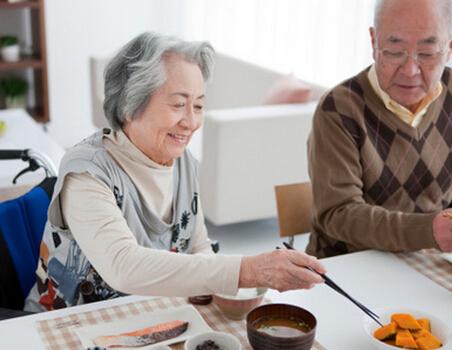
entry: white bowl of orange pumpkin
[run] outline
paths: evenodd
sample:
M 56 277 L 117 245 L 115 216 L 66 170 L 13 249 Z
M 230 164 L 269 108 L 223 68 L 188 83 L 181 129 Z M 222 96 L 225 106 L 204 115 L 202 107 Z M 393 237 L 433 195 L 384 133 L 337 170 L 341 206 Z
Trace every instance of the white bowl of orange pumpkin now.
M 387 308 L 374 310 L 380 316 L 379 320 L 384 325 L 381 327 L 368 317 L 363 318 L 365 331 L 375 348 L 382 350 L 407 349 L 432 350 L 437 349 L 445 350 L 452 348 L 452 329 L 446 322 L 434 316 L 418 310 L 403 308 Z

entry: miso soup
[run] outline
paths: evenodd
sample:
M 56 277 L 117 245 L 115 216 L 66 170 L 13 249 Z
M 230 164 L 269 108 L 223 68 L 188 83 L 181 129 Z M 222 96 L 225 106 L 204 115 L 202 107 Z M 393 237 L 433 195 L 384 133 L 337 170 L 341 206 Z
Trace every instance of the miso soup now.
M 254 322 L 254 326 L 258 331 L 266 333 L 272 336 L 279 337 L 295 337 L 303 335 L 311 330 L 309 326 L 303 321 L 292 318 L 270 317 L 266 316 L 258 319 Z

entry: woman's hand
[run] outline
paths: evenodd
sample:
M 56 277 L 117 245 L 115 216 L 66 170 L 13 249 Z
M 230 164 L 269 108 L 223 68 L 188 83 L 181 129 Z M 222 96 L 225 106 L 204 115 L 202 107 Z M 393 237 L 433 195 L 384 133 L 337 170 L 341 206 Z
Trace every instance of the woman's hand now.
M 296 289 L 307 289 L 312 288 L 315 284 L 324 282 L 321 276 L 305 268 L 309 266 L 320 273 L 327 273 L 322 264 L 314 257 L 298 251 L 283 249 L 279 249 L 274 251 L 253 256 L 244 257 L 242 260 L 239 281 L 239 288 L 256 287 L 266 287 L 275 289 L 281 292 Z

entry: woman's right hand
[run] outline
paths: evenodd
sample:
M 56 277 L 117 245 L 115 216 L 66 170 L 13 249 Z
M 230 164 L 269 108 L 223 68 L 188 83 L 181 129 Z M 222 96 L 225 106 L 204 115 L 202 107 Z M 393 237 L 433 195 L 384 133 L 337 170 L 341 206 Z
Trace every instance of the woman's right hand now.
M 307 289 L 312 288 L 315 284 L 324 282 L 320 276 L 305 267 L 310 267 L 320 273 L 327 273 L 322 264 L 314 257 L 295 250 L 277 249 L 277 250 L 253 256 L 247 256 L 242 259 L 239 282 L 239 288 L 258 287 L 266 287 L 275 289 L 281 292 L 296 289 Z

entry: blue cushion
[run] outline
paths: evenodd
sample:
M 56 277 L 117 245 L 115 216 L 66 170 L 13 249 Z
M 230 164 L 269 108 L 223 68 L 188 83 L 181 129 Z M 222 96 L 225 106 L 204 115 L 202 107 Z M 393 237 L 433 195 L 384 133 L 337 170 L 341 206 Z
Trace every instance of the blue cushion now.
M 0 203 L 0 231 L 9 250 L 11 259 L 16 270 L 23 297 L 25 298 L 36 281 L 36 277 L 35 272 L 39 255 L 39 248 L 47 218 L 47 210 L 49 205 L 50 199 L 46 191 L 40 187 L 36 187 L 24 195 L 18 198 Z

